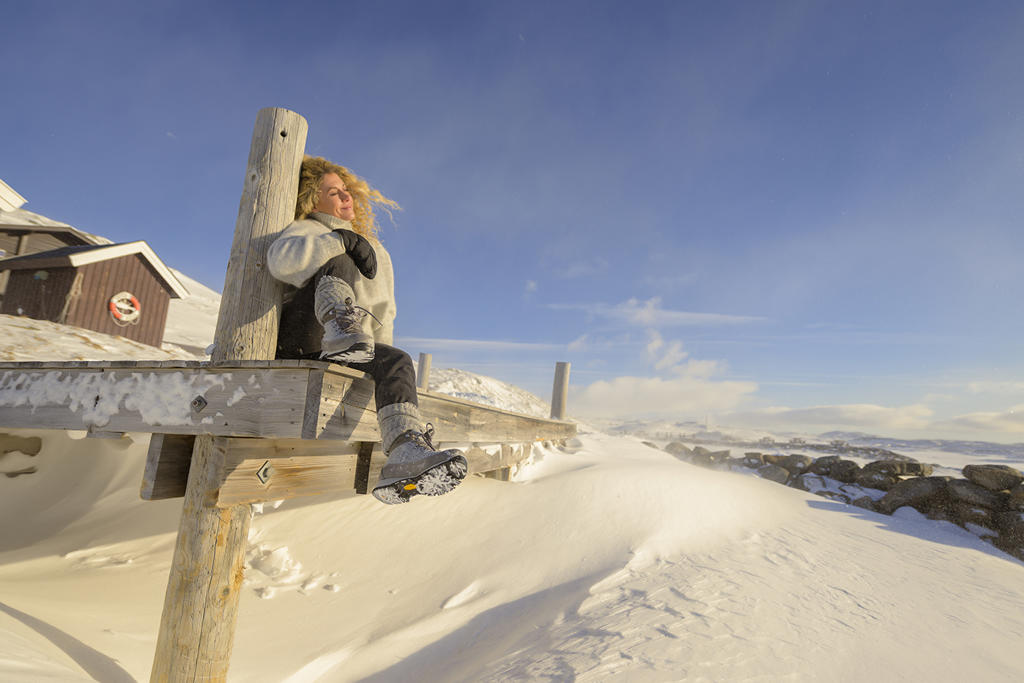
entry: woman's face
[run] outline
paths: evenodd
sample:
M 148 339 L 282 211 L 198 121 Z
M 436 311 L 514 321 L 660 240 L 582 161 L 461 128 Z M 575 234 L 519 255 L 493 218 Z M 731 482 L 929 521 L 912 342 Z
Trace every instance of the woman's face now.
M 321 182 L 318 202 L 315 207 L 316 211 L 328 214 L 347 221 L 353 220 L 355 216 L 352 197 L 348 192 L 342 179 L 336 173 L 326 173 Z

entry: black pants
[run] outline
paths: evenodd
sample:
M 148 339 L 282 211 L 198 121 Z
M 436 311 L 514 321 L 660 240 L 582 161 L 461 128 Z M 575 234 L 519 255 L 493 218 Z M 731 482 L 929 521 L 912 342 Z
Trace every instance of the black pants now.
M 340 278 L 351 285 L 363 277 L 348 254 L 343 254 L 330 260 L 301 288 L 289 288 L 284 298 L 278 338 L 277 358 L 304 359 L 319 359 L 323 330 L 314 313 L 314 301 L 317 282 L 326 275 Z M 341 364 L 371 375 L 375 382 L 375 395 L 377 408 L 396 403 L 410 403 L 418 405 L 415 378 L 415 370 L 410 356 L 399 348 L 376 342 L 374 359 L 366 363 Z

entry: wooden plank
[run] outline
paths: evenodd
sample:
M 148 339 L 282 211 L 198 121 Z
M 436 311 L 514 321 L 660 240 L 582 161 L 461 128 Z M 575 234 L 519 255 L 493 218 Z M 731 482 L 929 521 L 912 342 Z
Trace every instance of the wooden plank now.
M 380 436 L 376 416 L 373 381 L 367 376 L 355 376 L 330 369 L 323 374 L 322 387 L 319 397 L 311 397 L 303 431 L 303 438 L 351 441 L 380 441 Z M 315 403 L 316 411 L 311 410 Z
M 226 438 L 224 442 L 225 458 L 223 468 L 216 483 L 216 504 L 221 507 L 315 495 L 346 492 L 365 493 L 376 484 L 386 459 L 379 444 L 353 443 L 317 440 Z M 528 458 L 533 444 L 512 444 L 474 445 L 460 449 L 466 456 L 471 474 L 479 474 L 508 468 Z
M 102 431 L 257 436 L 288 438 L 301 436 L 309 368 L 249 369 L 207 367 L 194 369 L 152 368 L 101 369 L 93 368 L 58 368 L 20 371 L 0 369 L 0 426 Z M 205 404 L 191 405 L 198 396 Z
M 181 497 L 185 495 L 195 437 L 190 435 L 153 434 L 150 441 L 140 494 L 143 500 L 157 500 Z
M 304 496 L 356 491 L 356 479 L 359 463 L 360 444 L 334 441 L 283 440 L 230 438 L 228 442 L 227 454 L 221 479 L 218 483 L 217 505 L 223 507 L 239 504 L 289 499 Z M 377 444 L 376 452 L 372 452 L 367 473 L 376 472 L 367 478 L 367 482 L 375 482 L 385 458 Z

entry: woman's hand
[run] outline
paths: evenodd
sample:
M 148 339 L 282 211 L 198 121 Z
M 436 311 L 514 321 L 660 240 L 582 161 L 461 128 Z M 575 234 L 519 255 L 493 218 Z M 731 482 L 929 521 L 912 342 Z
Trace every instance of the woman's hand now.
M 371 280 L 375 277 L 377 266 L 375 251 L 368 241 L 360 235 L 350 230 L 342 229 L 336 229 L 332 232 L 338 233 L 342 238 L 346 252 L 351 258 L 364 277 Z

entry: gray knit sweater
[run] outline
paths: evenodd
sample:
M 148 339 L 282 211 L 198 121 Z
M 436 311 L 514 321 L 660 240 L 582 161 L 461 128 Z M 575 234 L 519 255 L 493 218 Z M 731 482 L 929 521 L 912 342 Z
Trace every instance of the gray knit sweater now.
M 268 252 L 268 267 L 274 277 L 297 288 L 301 287 L 324 265 L 332 258 L 346 252 L 340 235 L 332 231 L 339 228 L 351 230 L 351 223 L 330 215 L 318 212 L 290 224 L 270 246 Z M 363 321 L 364 330 L 380 343 L 392 345 L 394 321 L 396 314 L 393 268 L 389 253 L 377 239 L 367 238 L 376 253 L 377 273 L 373 280 L 360 277 L 352 285 L 357 304 L 369 310 L 381 322 L 380 326 L 367 315 Z

